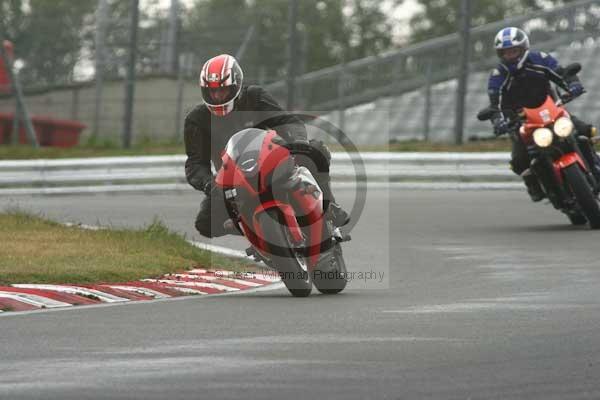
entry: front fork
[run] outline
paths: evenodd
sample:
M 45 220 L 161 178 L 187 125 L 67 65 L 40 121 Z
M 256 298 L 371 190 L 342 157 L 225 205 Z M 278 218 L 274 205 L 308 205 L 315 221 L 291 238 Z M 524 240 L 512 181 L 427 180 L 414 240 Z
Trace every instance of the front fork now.
M 567 167 L 575 163 L 578 163 L 596 194 L 600 191 L 600 182 L 592 172 L 588 158 L 589 157 L 585 157 L 577 140 L 572 136 L 563 142 L 548 149 L 535 148 L 530 151 L 531 162 L 530 169 L 533 174 L 537 177 L 548 197 L 556 209 L 561 209 L 570 208 L 572 199 L 569 188 L 565 186 L 562 171 Z M 588 145 L 588 143 L 582 143 L 582 145 Z
M 577 156 L 587 179 L 596 195 L 600 192 L 600 171 L 596 168 L 599 166 L 596 158 L 598 157 L 592 144 L 586 136 L 572 136 L 568 138 L 571 142 Z
M 579 136 L 576 141 L 576 145 L 588 169 L 588 175 L 592 175 L 588 179 L 594 188 L 595 195 L 600 191 L 600 158 L 596 152 L 592 140 L 585 136 Z

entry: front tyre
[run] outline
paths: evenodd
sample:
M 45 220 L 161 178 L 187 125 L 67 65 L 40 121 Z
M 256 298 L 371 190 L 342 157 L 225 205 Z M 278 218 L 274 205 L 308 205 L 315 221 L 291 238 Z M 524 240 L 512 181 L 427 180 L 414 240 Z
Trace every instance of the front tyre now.
M 323 294 L 336 294 L 342 291 L 346 286 L 348 280 L 347 271 L 340 244 L 336 243 L 332 250 L 332 253 L 322 263 L 326 265 L 320 265 L 313 271 L 313 282 L 316 288 Z
M 273 208 L 260 213 L 258 217 L 258 223 L 261 227 L 266 244 L 269 252 L 272 265 L 279 273 L 283 282 L 292 295 L 296 297 L 306 297 L 310 295 L 312 288 L 312 281 L 308 270 L 306 261 L 302 255 L 294 251 L 290 238 L 289 232 L 278 209 Z
M 578 164 L 572 164 L 563 170 L 564 175 L 566 182 L 571 189 L 580 207 L 582 212 L 589 222 L 591 229 L 600 229 L 600 206 L 596 197 L 586 178 L 580 168 Z

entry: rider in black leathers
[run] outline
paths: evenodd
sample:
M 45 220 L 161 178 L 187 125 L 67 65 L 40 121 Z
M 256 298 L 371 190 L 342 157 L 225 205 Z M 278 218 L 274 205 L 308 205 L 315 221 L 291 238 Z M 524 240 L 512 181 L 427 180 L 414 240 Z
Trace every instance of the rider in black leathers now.
M 331 156 L 330 152 L 322 142 L 313 140 L 308 141 L 306 128 L 300 119 L 295 116 L 284 112 L 275 99 L 259 86 L 244 86 L 242 69 L 232 56 L 224 54 L 208 60 L 201 69 L 200 82 L 204 103 L 197 106 L 186 116 L 184 126 L 184 136 L 186 153 L 188 157 L 184 167 L 188 183 L 196 189 L 204 192 L 207 196 L 202 202 L 195 224 L 196 229 L 205 237 L 215 237 L 237 232 L 222 226 L 229 216 L 225 207 L 222 190 L 214 186 L 214 179 L 211 169 L 211 160 L 217 171 L 221 166 L 221 154 L 229 139 L 236 133 L 246 128 L 274 129 L 287 143 L 310 144 L 322 153 L 329 163 Z M 332 193 L 328 173 L 313 173 L 323 192 L 324 206 L 335 225 L 341 226 L 349 222 L 349 215 L 336 203 Z M 298 157 L 297 162 L 303 165 L 302 158 Z M 304 165 L 314 171 L 314 165 Z
M 523 107 L 534 108 L 543 103 L 548 95 L 556 99 L 556 94 L 550 84 L 551 81 L 574 97 L 584 94 L 584 88 L 576 75 L 564 77 L 564 69 L 550 54 L 530 50 L 528 37 L 521 29 L 510 27 L 502 29 L 495 37 L 495 46 L 500 62 L 490 75 L 488 83 L 488 92 L 492 108 L 498 108 L 497 114 L 493 116 L 491 120 L 494 127 L 494 134 L 498 135 L 509 133 L 511 128 L 507 116 Z M 526 146 L 517 135 L 513 139 L 513 145 L 511 157 L 511 167 L 514 172 L 522 177 L 533 201 L 541 201 L 545 195 L 538 181 L 529 171 L 530 159 Z M 579 135 L 584 135 L 589 138 L 595 134 L 595 128 L 591 125 L 584 122 L 571 114 L 571 118 Z M 582 146 L 581 150 L 586 153 L 586 158 L 597 161 L 597 156 L 591 146 Z

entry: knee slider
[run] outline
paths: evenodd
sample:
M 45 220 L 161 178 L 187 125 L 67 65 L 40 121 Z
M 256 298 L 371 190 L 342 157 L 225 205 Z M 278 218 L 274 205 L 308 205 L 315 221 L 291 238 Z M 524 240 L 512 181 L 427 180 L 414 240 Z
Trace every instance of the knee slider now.
M 195 227 L 198 232 L 203 236 L 208 238 L 212 238 L 211 222 L 210 218 L 200 217 L 198 217 L 195 222 Z

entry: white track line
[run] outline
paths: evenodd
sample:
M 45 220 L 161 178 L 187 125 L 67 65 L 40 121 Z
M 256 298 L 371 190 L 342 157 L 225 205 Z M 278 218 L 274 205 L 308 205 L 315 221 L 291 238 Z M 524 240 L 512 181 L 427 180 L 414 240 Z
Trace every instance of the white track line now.
M 60 285 L 29 284 L 14 284 L 13 287 L 22 288 L 48 290 L 79 295 L 82 295 L 88 297 L 97 297 L 100 301 L 108 303 L 125 302 L 131 301 L 128 299 L 116 296 L 96 290 L 74 286 Z
M 206 292 L 204 292 L 196 289 L 192 289 L 188 287 L 178 286 L 171 286 L 170 288 L 187 294 L 196 295 L 210 295 Z
M 224 291 L 238 291 L 241 289 L 219 284 L 202 282 L 182 281 L 166 279 L 144 279 L 141 281 L 148 282 L 152 282 L 168 284 L 168 285 L 181 286 L 197 287 L 201 288 L 203 287 L 207 288 L 211 288 Z
M 232 257 L 245 259 L 254 261 L 254 259 L 246 255 L 246 253 L 242 251 L 229 248 L 221 246 L 209 244 L 207 243 L 190 240 L 187 242 L 198 248 L 209 251 L 219 254 Z
M 223 277 L 212 275 L 188 274 L 168 274 L 163 277 L 172 278 L 178 279 L 176 278 L 195 279 L 200 279 L 212 281 L 217 280 L 223 280 L 251 287 L 264 286 L 258 283 L 227 277 Z
M 105 286 L 115 289 L 133 292 L 158 299 L 161 298 L 168 298 L 172 297 L 172 296 L 159 292 L 155 290 L 143 287 L 135 286 L 118 285 L 106 284 Z
M 71 304 L 55 300 L 37 295 L 27 293 L 9 292 L 0 291 L 0 298 L 7 298 L 31 305 L 41 308 L 47 308 L 68 307 L 73 305 Z

